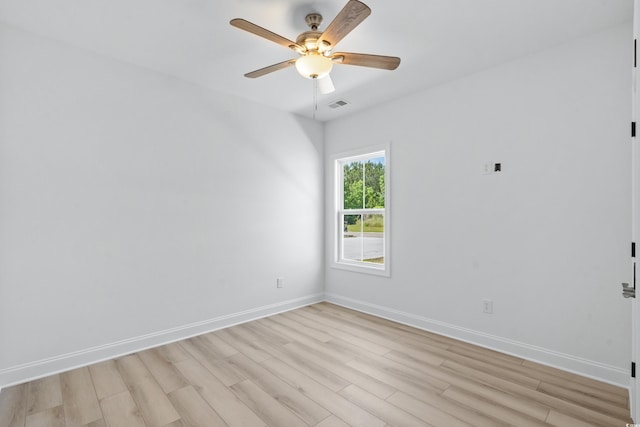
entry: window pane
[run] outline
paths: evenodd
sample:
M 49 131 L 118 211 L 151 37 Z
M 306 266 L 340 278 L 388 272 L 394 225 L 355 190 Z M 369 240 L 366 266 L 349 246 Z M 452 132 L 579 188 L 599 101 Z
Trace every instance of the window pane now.
M 343 188 L 344 200 L 343 209 L 362 209 L 364 204 L 363 200 L 363 172 L 364 166 L 362 162 L 356 160 L 356 162 L 343 163 Z
M 379 264 L 384 264 L 384 214 L 367 214 L 365 215 L 343 215 L 342 252 L 342 259 L 349 261 L 356 261 Z
M 362 231 L 363 250 L 362 259 L 365 262 L 380 264 L 384 264 L 384 214 L 369 214 L 364 216 Z
M 342 251 L 342 260 L 358 261 L 362 261 L 362 247 L 363 243 L 362 230 L 362 215 L 343 215 Z
M 365 204 L 365 208 L 372 209 L 385 207 L 385 157 L 376 157 L 378 158 L 368 159 L 364 166 L 365 186 L 364 190 Z

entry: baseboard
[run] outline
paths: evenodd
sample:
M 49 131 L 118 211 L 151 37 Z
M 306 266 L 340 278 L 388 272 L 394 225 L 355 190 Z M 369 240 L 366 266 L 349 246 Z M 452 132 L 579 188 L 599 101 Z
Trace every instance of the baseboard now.
M 58 373 L 188 338 L 209 332 L 295 309 L 322 301 L 328 302 L 470 343 L 609 383 L 625 388 L 629 387 L 630 373 L 623 369 L 570 355 L 480 332 L 439 321 L 331 293 L 313 295 L 255 308 L 159 332 L 87 349 L 0 370 L 0 389 Z
M 36 379 L 114 358 L 199 335 L 209 332 L 239 324 L 324 301 L 323 294 L 315 294 L 303 297 L 243 311 L 142 336 L 135 337 L 117 342 L 91 348 L 0 370 L 0 390 L 9 386 L 26 382 Z
M 325 293 L 325 300 L 328 302 L 425 330 L 528 360 L 591 378 L 625 388 L 629 387 L 630 372 L 623 369 L 578 357 L 476 331 L 417 315 L 381 306 L 331 293 Z

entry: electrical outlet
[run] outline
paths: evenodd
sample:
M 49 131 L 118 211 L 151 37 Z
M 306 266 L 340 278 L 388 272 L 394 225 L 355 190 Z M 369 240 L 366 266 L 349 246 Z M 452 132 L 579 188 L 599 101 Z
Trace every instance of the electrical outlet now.
M 277 288 L 283 288 L 284 286 L 284 278 L 280 277 L 278 278 L 277 279 Z
M 486 299 L 482 301 L 483 303 L 483 313 L 488 314 L 493 314 L 493 301 L 488 299 Z

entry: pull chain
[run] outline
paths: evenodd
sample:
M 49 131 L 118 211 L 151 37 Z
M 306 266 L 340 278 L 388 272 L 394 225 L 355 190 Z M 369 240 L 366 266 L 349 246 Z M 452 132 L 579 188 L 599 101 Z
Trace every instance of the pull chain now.
M 317 76 L 313 78 L 314 85 L 313 92 L 313 100 L 314 104 L 313 109 L 313 120 L 316 120 L 316 114 L 318 106 L 317 98 L 318 86 L 318 81 Z

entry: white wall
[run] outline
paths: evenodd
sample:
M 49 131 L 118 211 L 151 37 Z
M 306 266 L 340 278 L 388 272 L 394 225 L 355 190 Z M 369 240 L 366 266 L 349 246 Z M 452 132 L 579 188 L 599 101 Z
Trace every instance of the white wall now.
M 630 27 L 614 29 L 326 125 L 324 155 L 321 125 L 0 25 L 0 387 L 33 377 L 321 299 L 324 281 L 330 300 L 622 384 L 627 377 L 630 350 L 629 303 L 620 297 L 620 282 L 629 281 L 630 187 L 629 149 Z M 393 229 L 391 279 L 323 268 L 323 203 L 331 221 L 329 173 L 324 184 L 322 159 L 352 148 L 391 141 Z M 486 161 L 501 161 L 504 173 L 481 175 Z M 481 299 L 494 299 L 494 315 L 481 314 Z M 275 290 L 275 277 L 286 277 L 285 289 Z
M 630 360 L 630 306 L 620 295 L 620 282 L 630 281 L 630 135 L 631 25 L 617 28 L 533 55 L 326 125 L 325 159 L 327 226 L 332 226 L 332 155 L 361 146 L 391 142 L 391 210 L 392 214 L 391 279 L 326 268 L 326 286 L 329 300 L 627 386 Z M 484 162 L 501 161 L 504 172 L 483 176 Z M 482 302 L 484 298 L 494 300 L 494 315 L 482 314 Z M 333 235 L 327 232 L 327 257 L 332 257 Z
M 322 299 L 323 285 L 323 217 L 322 146 L 323 128 L 320 124 L 233 98 L 2 25 L 0 37 L 0 386 L 106 357 Z M 285 288 L 276 290 L 277 276 L 285 276 Z

